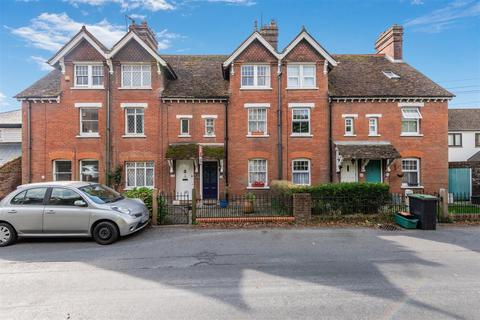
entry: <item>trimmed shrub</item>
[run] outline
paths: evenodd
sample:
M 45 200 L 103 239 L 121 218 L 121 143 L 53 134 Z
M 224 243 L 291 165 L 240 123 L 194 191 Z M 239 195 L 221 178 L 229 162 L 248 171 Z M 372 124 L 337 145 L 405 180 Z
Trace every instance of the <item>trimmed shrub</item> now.
M 284 194 L 305 193 L 310 193 L 312 196 L 312 202 L 313 206 L 312 211 L 314 214 L 327 213 L 334 214 L 377 213 L 381 207 L 387 203 L 389 199 L 389 185 L 381 183 L 338 183 L 320 184 L 309 186 L 298 186 L 285 181 L 274 181 L 271 186 L 274 193 Z
M 152 213 L 152 198 L 153 190 L 145 187 L 140 187 L 142 188 L 136 188 L 124 192 L 123 195 L 128 198 L 138 198 L 142 200 L 145 204 L 151 213 Z

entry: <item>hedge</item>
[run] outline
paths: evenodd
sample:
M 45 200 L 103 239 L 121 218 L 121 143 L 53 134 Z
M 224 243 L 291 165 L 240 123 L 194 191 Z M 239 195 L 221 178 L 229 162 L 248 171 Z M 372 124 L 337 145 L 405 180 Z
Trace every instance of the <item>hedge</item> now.
M 153 190 L 145 187 L 140 188 L 136 188 L 124 192 L 123 195 L 128 198 L 136 198 L 140 199 L 144 202 L 147 207 L 152 217 L 153 212 L 152 203 L 153 194 Z M 163 196 L 158 196 L 158 208 L 157 217 L 158 221 L 164 221 L 162 220 L 167 213 L 167 206 L 166 201 Z
M 390 197 L 388 184 L 379 183 L 369 183 L 365 182 L 357 183 L 338 183 L 320 184 L 309 186 L 302 186 L 294 185 L 286 181 L 273 181 L 271 187 L 273 192 L 279 194 L 310 193 L 312 196 L 313 213 L 323 213 L 328 212 L 332 214 L 339 213 L 339 214 L 368 213 L 377 213 L 381 207 L 388 203 Z

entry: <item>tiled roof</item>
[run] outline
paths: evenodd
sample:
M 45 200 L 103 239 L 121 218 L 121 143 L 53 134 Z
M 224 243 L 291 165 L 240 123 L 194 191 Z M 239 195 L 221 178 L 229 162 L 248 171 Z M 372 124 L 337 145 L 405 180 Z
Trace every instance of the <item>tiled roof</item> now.
M 341 156 L 345 159 L 392 159 L 401 158 L 400 153 L 396 150 L 394 146 L 387 142 L 363 141 L 358 141 L 353 142 L 349 141 L 336 141 L 335 144 L 338 151 Z
M 60 87 L 61 71 L 55 69 L 26 89 L 16 95 L 15 98 L 48 98 L 57 97 L 61 92 Z
M 22 122 L 22 115 L 21 110 L 12 110 L 14 111 L 0 112 L 0 126 L 3 124 L 21 124 Z
M 480 130 L 480 108 L 471 108 L 469 109 L 449 109 L 448 111 L 449 131 L 476 130 Z
M 478 152 L 468 159 L 467 161 L 471 161 L 478 162 L 476 161 L 480 162 L 480 151 Z
M 394 63 L 390 61 L 383 55 L 333 55 L 334 59 L 339 63 L 329 74 L 329 94 L 333 97 L 443 97 L 452 97 L 452 94 L 438 85 L 421 73 L 406 63 Z M 382 71 L 392 71 L 401 77 L 398 79 L 390 79 L 384 75 Z
M 228 97 L 228 81 L 224 79 L 222 69 L 222 63 L 229 57 L 224 55 L 162 55 L 175 72 L 178 78 L 167 82 L 165 89 L 162 94 L 162 97 L 177 98 L 175 97 L 190 98 L 217 98 Z

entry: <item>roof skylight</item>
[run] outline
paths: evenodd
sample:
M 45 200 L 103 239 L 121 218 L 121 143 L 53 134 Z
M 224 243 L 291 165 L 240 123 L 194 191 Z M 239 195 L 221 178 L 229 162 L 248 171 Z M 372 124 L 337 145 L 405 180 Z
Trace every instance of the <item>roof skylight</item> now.
M 390 79 L 401 79 L 399 78 L 401 77 L 392 71 L 388 70 L 386 71 L 382 71 L 384 75 Z

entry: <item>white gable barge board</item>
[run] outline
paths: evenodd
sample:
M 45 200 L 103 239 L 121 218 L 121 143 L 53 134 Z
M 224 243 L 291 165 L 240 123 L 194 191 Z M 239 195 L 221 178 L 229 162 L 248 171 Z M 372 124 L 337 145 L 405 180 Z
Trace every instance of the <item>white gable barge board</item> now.
M 72 50 L 84 39 L 90 44 L 106 59 L 107 59 L 107 55 L 99 45 L 82 29 L 69 43 L 52 57 L 48 62 L 51 66 L 53 66 Z
M 337 61 L 335 61 L 331 55 L 324 49 L 321 46 L 306 30 L 302 30 L 302 32 L 285 48 L 283 52 L 280 56 L 280 59 L 283 60 L 290 52 L 294 48 L 303 40 L 305 40 L 321 55 L 333 66 L 337 66 Z
M 233 53 L 223 64 L 223 67 L 228 67 L 234 60 L 236 58 L 254 41 L 257 40 L 264 45 L 267 50 L 274 56 L 278 59 L 281 59 L 280 56 L 268 41 L 265 40 L 258 31 L 256 31 L 250 35 Z

